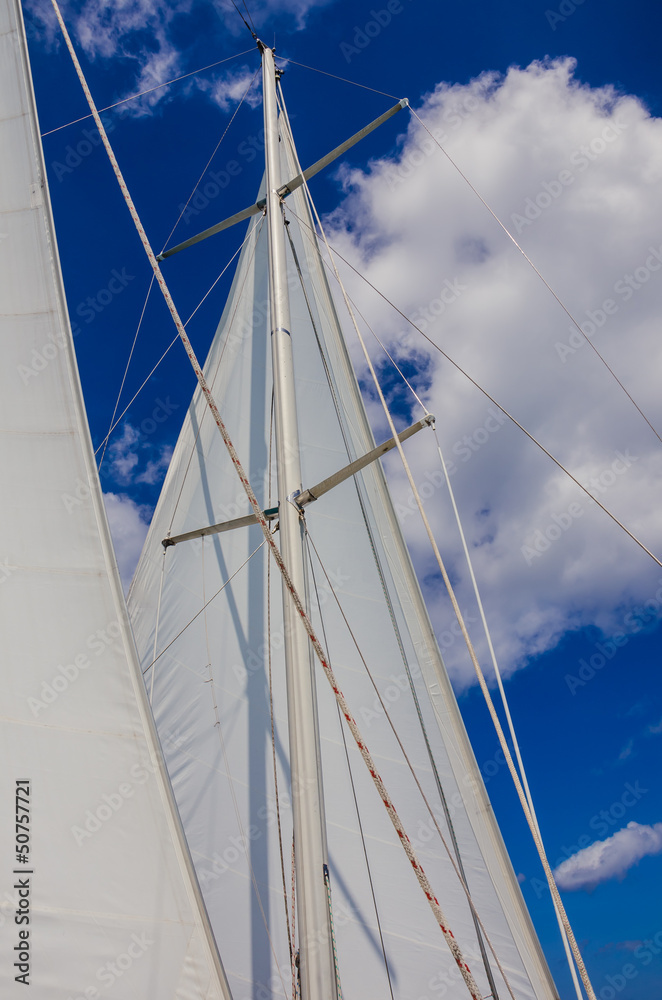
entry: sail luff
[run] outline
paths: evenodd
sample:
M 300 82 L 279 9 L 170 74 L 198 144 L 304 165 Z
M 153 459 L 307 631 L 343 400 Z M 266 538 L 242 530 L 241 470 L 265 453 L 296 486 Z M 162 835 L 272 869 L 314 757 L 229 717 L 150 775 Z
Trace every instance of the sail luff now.
M 15 777 L 31 780 L 30 835 L 35 882 L 29 913 L 30 959 L 25 979 L 10 981 L 17 969 L 1 967 L 5 994 L 28 982 L 43 1000 L 68 995 L 96 995 L 98 984 L 113 984 L 116 997 L 171 998 L 174 987 L 195 1000 L 230 998 L 147 703 L 113 549 L 95 463 L 67 313 L 21 8 L 17 0 L 0 1 L 0 259 L 0 337 L 5 361 L 0 372 L 0 414 L 3 479 L 0 548 L 13 570 L 1 593 L 0 620 L 4 652 L 1 739 L 3 752 L 1 847 L 8 858 L 14 831 L 5 818 Z M 3 936 L 15 925 L 2 918 Z

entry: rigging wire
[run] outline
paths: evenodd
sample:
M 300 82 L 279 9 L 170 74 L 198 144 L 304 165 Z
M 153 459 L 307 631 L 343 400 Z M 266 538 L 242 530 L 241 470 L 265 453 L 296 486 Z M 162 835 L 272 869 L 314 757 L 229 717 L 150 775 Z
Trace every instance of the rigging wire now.
M 358 803 L 345 734 L 339 707 L 336 701 L 336 707 L 339 726 L 345 753 L 361 840 L 375 913 L 383 958 L 391 996 L 394 1000 L 391 976 L 386 953 L 380 917 L 375 894 L 372 874 L 367 852 L 367 848 Z M 324 617 L 323 607 L 320 597 L 314 565 L 310 552 L 310 541 L 306 521 L 302 518 L 306 547 L 306 552 L 314 590 L 324 644 L 328 654 L 330 649 Z M 333 927 L 333 914 L 331 905 L 330 882 L 327 882 L 329 911 L 338 1000 L 342 1000 L 338 959 L 336 942 Z
M 357 478 L 353 477 L 355 487 L 365 526 L 389 615 L 403 663 L 427 750 L 437 789 L 452 840 L 457 859 L 460 878 L 464 880 L 464 888 L 469 896 L 464 868 L 449 808 L 435 761 L 409 665 L 383 569 Z M 353 457 L 346 434 L 336 391 L 317 327 L 310 300 L 305 285 L 297 252 L 283 207 L 283 216 L 285 223 L 285 229 L 315 338 L 347 454 L 349 460 Z M 498 993 L 487 955 L 481 929 L 482 925 L 476 913 L 472 912 L 479 948 L 493 999 L 498 1000 Z M 281 86 L 279 82 L 278 87 L 281 110 L 292 157 L 295 163 L 295 168 L 300 174 L 301 168 L 294 144 Z M 324 619 L 320 609 L 325 648 L 329 649 L 324 628 Z M 413 389 L 407 382 L 420 404 L 425 408 Z M 316 259 L 320 259 L 319 249 L 315 247 Z M 312 573 L 314 579 L 314 569 L 310 560 Z
M 316 72 L 332 78 L 378 94 L 382 96 L 386 96 L 397 101 L 401 99 L 394 95 L 376 89 L 339 76 L 335 74 L 300 63 L 288 57 L 280 57 L 286 59 L 287 63 Z
M 97 468 L 100 470 L 104 459 L 107 447 L 112 431 L 119 421 L 115 422 L 115 418 L 136 344 L 155 279 L 154 273 L 152 274 L 149 286 L 129 355 L 111 419 L 110 428 L 103 442 L 103 451 Z M 220 147 L 255 80 L 259 71 L 259 67 L 245 90 L 235 110 L 208 161 L 189 196 L 162 248 L 165 249 L 196 192 L 204 176 Z M 237 255 L 238 250 L 223 271 L 219 275 L 186 322 L 186 326 L 204 302 Z M 135 401 L 135 395 L 131 401 Z M 148 378 L 153 374 L 153 370 Z M 122 415 L 126 412 L 126 408 Z
M 162 88 L 181 81 L 227 62 L 248 54 L 255 51 L 251 48 L 198 69 L 128 97 L 98 110 L 99 115 L 100 114 L 113 109 L 121 105 L 151 93 Z M 94 116 L 90 113 L 41 134 L 42 138 L 78 123 Z
M 303 523 L 306 537 L 313 549 L 332 594 L 368 677 L 374 689 L 383 712 L 396 740 L 411 774 L 456 874 L 461 883 L 477 928 L 481 930 L 491 950 L 497 965 L 512 999 L 515 1000 L 512 988 L 500 962 L 493 944 L 479 916 L 471 896 L 460 858 L 455 860 L 440 828 L 436 817 L 400 737 L 379 689 L 342 606 L 316 546 L 310 534 L 307 524 Z M 486 968 L 491 987 L 494 989 L 492 978 Z M 452 838 L 455 837 L 451 827 Z
M 657 438 L 662 444 L 662 437 L 645 414 L 592 341 L 583 331 L 580 324 L 571 313 L 559 296 L 552 288 L 539 270 L 504 224 L 474 186 L 458 165 L 425 124 L 413 108 L 408 104 L 409 109 L 437 146 L 460 175 L 507 236 L 522 255 L 566 314 L 579 333 L 589 345 L 637 410 Z
M 427 534 L 474 668 L 493 723 L 544 870 L 552 896 L 562 917 L 568 938 L 589 1000 L 596 1000 L 591 982 L 564 907 L 541 839 L 535 825 L 501 725 L 457 600 L 451 581 L 443 561 L 409 465 L 360 330 L 339 274 L 319 216 L 310 196 L 308 184 L 304 178 L 304 186 L 314 211 L 315 217 L 327 249 L 352 323 L 360 343 L 369 369 L 390 427 Z
M 337 700 L 363 759 L 394 827 L 420 887 L 426 898 L 468 990 L 474 1000 L 481 1000 L 480 992 L 462 951 L 449 927 L 445 916 L 393 803 L 342 692 L 338 685 L 305 607 L 272 535 L 271 530 L 235 448 L 186 332 L 121 171 L 84 75 L 56 0 L 51 0 L 65 41 L 123 196 L 165 301 L 199 384 L 252 509 L 281 574 L 285 588 L 289 594 L 327 679 Z
M 209 168 L 242 105 L 254 83 L 257 76 L 260 71 L 260 67 L 258 67 L 245 90 L 223 133 L 217 143 L 209 159 L 192 190 L 185 204 L 182 208 L 179 216 L 165 242 L 161 251 L 163 253 L 179 224 L 198 188 L 205 174 Z
M 228 335 L 223 343 L 216 369 L 211 379 L 211 386 L 214 387 L 226 349 L 232 326 L 237 314 L 246 282 L 253 262 L 264 220 L 264 215 L 250 226 L 245 239 L 240 247 L 240 251 L 257 230 L 257 231 L 243 282 L 237 293 L 234 309 L 227 325 Z M 197 446 L 204 422 L 209 412 L 208 407 L 205 407 L 188 458 L 177 498 L 174 504 L 168 531 L 172 531 L 172 526 L 180 503 L 186 481 Z
M 147 306 L 154 282 L 154 275 L 152 274 L 134 337 L 116 401 L 110 423 L 111 427 L 103 443 L 103 450 L 98 465 L 99 472 L 102 466 L 111 433 L 114 426 L 115 418 L 126 380 L 138 337 L 146 311 Z
M 111 425 L 107 434 L 95 451 L 95 455 L 108 441 L 112 433 L 155 372 L 178 339 L 179 335 L 177 334 L 170 343 L 159 359 L 149 373 L 120 415 Z M 241 251 L 244 245 L 248 240 L 252 232 L 252 228 L 242 243 L 230 259 L 193 311 L 189 316 L 184 325 L 187 326 L 200 308 L 206 299 L 211 293 L 218 282 L 223 276 Z M 145 306 L 148 303 L 146 299 Z M 117 408 L 117 403 L 116 405 L 115 413 Z
M 481 597 L 454 493 L 442 451 L 436 427 L 433 427 L 438 455 L 453 509 L 481 620 L 485 634 L 512 742 L 529 808 L 539 836 L 541 833 L 523 761 L 508 702 Z M 568 964 L 578 1000 L 582 1000 L 582 994 L 569 944 L 561 916 L 554 902 L 555 911 Z
M 500 403 L 456 361 L 422 330 L 382 292 L 325 239 L 325 243 L 329 252 L 341 260 L 403 318 L 407 323 L 430 343 L 442 356 L 489 400 L 503 412 L 508 419 L 512 421 L 559 469 L 573 481 L 586 496 L 601 508 L 658 566 L 662 567 L 662 561 L 611 511 L 596 497 L 529 431 L 519 422 L 507 408 Z M 345 288 L 336 270 L 335 277 L 341 288 Z M 308 228 L 307 224 L 289 208 L 300 223 Z M 326 266 L 333 273 L 331 265 L 325 261 Z M 318 224 L 323 235 L 323 230 L 318 216 Z M 347 302 L 351 301 L 347 295 Z
M 253 39 L 257 41 L 257 36 L 255 32 L 254 28 L 249 25 L 242 13 L 235 0 L 229 0 L 247 29 L 250 33 Z M 246 8 L 246 12 L 252 23 L 252 19 L 249 12 L 244 0 L 244 7 Z
M 246 0 L 242 0 L 243 4 L 245 10 L 251 25 L 253 31 L 255 31 L 255 27 L 253 19 L 247 6 Z M 255 34 L 253 37 L 256 38 Z
M 177 341 L 177 335 L 173 339 L 142 383 L 123 411 L 110 428 L 107 434 L 95 451 L 95 455 L 108 441 L 113 431 L 117 426 L 140 393 L 171 349 Z
M 374 886 L 372 872 L 367 851 L 367 846 L 361 818 L 349 753 L 347 745 L 345 730 L 339 708 L 336 702 L 340 731 L 343 744 L 360 836 L 377 924 L 384 964 L 391 998 L 395 1000 L 394 996 L 390 970 L 386 952 L 381 921 Z M 325 646 L 328 652 L 329 647 L 324 618 L 312 557 L 310 552 L 311 542 L 308 532 L 307 526 L 305 526 L 305 537 L 308 554 L 308 561 L 316 599 Z M 328 581 L 328 576 L 323 566 L 322 568 Z
M 258 551 L 262 548 L 267 539 L 263 540 L 225 582 L 203 606 L 158 654 L 152 660 L 142 671 L 144 677 L 148 671 L 160 658 L 193 623 L 228 585 L 248 563 Z
M 414 704 L 422 731 L 439 796 L 449 829 L 461 874 L 467 891 L 466 878 L 459 847 L 447 801 L 435 761 L 409 665 L 386 580 L 359 484 L 356 478 L 352 476 L 356 491 L 371 549 L 375 562 L 387 608 L 409 684 Z M 330 392 L 349 461 L 353 457 L 342 420 L 340 408 L 328 363 L 323 349 L 307 291 L 305 286 L 297 252 L 286 220 L 286 231 L 298 276 Z M 494 1000 L 499 1000 L 496 986 L 485 948 L 477 915 L 472 913 L 479 947 Z M 326 649 L 328 645 L 324 631 L 324 622 L 322 617 L 322 627 Z M 343 742 L 346 748 L 345 732 L 341 727 Z M 311 559 L 311 570 L 314 580 L 314 572 Z M 288 133 L 290 140 L 289 121 L 287 121 Z M 350 777 L 354 788 L 353 779 L 350 768 Z M 409 386 L 414 395 L 418 398 L 413 388 Z M 392 984 L 388 972 L 389 986 Z M 292 152 L 295 147 L 291 144 Z M 424 404 L 419 400 L 425 410 Z

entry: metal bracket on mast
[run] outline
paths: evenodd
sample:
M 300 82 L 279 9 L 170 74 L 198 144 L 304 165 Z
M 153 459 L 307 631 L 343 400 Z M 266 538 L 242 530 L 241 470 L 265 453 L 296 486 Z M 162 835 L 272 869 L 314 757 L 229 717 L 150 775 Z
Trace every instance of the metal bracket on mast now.
M 390 109 L 305 170 L 278 188 L 278 195 L 283 199 L 311 178 L 394 115 L 409 104 L 405 97 Z M 262 199 L 253 205 L 244 209 L 239 212 L 158 255 L 157 260 L 161 261 L 197 243 L 251 217 L 263 211 L 266 205 L 266 199 Z
M 318 499 L 333 488 L 357 473 L 396 447 L 396 438 L 392 437 L 363 456 L 344 467 L 314 486 L 300 492 L 296 490 L 286 498 L 301 512 L 306 505 Z M 253 513 L 239 518 L 194 530 L 178 535 L 167 537 L 162 541 L 163 548 L 167 548 L 187 540 L 219 533 L 256 524 L 257 520 Z M 403 442 L 427 426 L 433 426 L 435 419 L 434 415 L 428 413 L 425 417 L 399 434 L 398 441 Z M 279 513 L 279 507 L 263 510 L 265 518 L 270 521 L 277 520 Z
M 228 531 L 237 528 L 249 526 L 257 523 L 257 517 L 252 513 L 239 518 L 194 530 L 174 536 L 169 536 L 162 540 L 163 547 L 167 548 L 188 540 Z M 279 507 L 263 510 L 264 517 L 269 521 L 278 519 Z
M 396 438 L 392 437 L 363 456 L 351 463 L 316 485 L 303 491 L 296 499 L 296 504 L 301 508 L 317 499 L 324 494 L 360 471 L 391 450 L 396 447 Z M 435 417 L 428 413 L 425 417 L 399 434 L 397 440 L 403 442 L 425 427 L 434 425 Z

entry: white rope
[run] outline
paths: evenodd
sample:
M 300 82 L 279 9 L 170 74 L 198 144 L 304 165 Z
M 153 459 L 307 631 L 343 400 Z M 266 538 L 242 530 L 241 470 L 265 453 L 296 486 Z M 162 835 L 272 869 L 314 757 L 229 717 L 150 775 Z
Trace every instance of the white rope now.
M 230 437 L 184 327 L 123 177 L 76 55 L 56 0 L 52 1 L 61 29 L 108 156 L 140 238 L 201 389 L 220 432 L 238 476 L 288 591 L 343 714 L 385 807 L 422 890 L 426 897 L 473 1000 L 482 1000 L 481 994 L 424 871 L 393 803 L 340 689 L 305 608 L 272 535 L 271 530 Z
M 531 815 L 525 795 L 500 723 L 451 583 L 423 506 L 422 501 L 408 463 L 366 346 L 340 277 L 320 219 L 310 196 L 308 185 L 304 179 L 304 184 L 344 298 L 345 304 L 359 341 L 402 461 L 414 497 L 450 599 L 501 745 L 546 875 L 552 896 L 556 902 L 589 999 L 597 1000 L 565 910 L 539 834 Z
M 434 430 L 438 454 L 451 501 L 480 616 L 487 642 L 516 757 L 522 782 L 532 819 L 540 836 L 540 829 L 523 761 L 499 667 L 474 570 L 454 493 L 443 456 L 436 428 Z M 561 935 L 562 941 L 578 1000 L 584 1000 L 562 918 L 557 908 L 555 900 L 552 900 Z

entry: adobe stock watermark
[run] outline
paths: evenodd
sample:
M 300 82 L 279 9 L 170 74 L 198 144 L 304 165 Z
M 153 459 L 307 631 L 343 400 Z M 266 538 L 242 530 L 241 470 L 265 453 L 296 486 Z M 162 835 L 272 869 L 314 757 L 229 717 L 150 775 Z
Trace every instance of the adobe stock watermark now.
M 401 0 L 388 0 L 384 8 L 377 10 L 373 8 L 369 12 L 369 18 L 363 26 L 354 25 L 352 43 L 345 41 L 340 43 L 339 48 L 346 62 L 350 63 L 352 59 L 366 49 L 386 28 L 390 26 L 394 18 L 403 12 L 405 8 Z M 408 0 L 411 4 L 412 0 Z
M 442 121 L 449 131 L 435 126 L 430 128 L 431 135 L 421 129 L 415 136 L 415 148 L 410 147 L 400 160 L 397 166 L 389 168 L 385 175 L 389 189 L 393 190 L 402 183 L 410 179 L 413 174 L 439 147 L 448 141 L 450 132 L 456 131 L 476 110 L 480 105 L 478 98 L 471 94 L 465 94 L 462 99 L 457 101 L 443 112 Z
M 565 364 L 569 356 L 573 355 L 587 343 L 585 337 L 591 338 L 608 323 L 610 318 L 617 313 L 621 305 L 627 302 L 649 281 L 653 274 L 662 268 L 662 244 L 659 248 L 649 247 L 647 256 L 644 262 L 634 269 L 633 273 L 626 273 L 613 284 L 613 293 L 621 298 L 620 302 L 609 297 L 604 299 L 598 309 L 585 311 L 586 320 L 579 324 L 584 336 L 573 326 L 569 327 L 570 335 L 567 342 L 556 342 L 554 346 L 560 361 Z
M 37 718 L 65 693 L 83 673 L 94 665 L 94 658 L 99 658 L 114 644 L 121 634 L 121 628 L 118 621 L 112 621 L 106 626 L 88 635 L 82 650 L 70 658 L 69 662 L 57 665 L 51 678 L 42 682 L 38 697 L 32 696 L 28 697 L 27 702 L 33 716 Z
M 134 932 L 130 937 L 124 951 L 117 955 L 113 961 L 109 961 L 98 968 L 95 974 L 95 978 L 102 986 L 104 990 L 114 985 L 136 962 L 140 960 L 155 942 L 144 932 L 139 934 Z M 70 994 L 67 1000 L 96 1000 L 103 995 L 95 985 L 88 985 L 84 990 L 82 995 L 74 996 Z
M 438 295 L 429 301 L 427 305 L 416 309 L 410 317 L 410 321 L 423 331 L 427 329 L 467 290 L 469 286 L 461 283 L 458 277 L 451 279 L 445 278 Z
M 114 789 L 108 793 L 103 793 L 94 808 L 86 810 L 80 824 L 76 824 L 70 827 L 71 834 L 79 848 L 100 830 L 122 809 L 126 802 L 134 796 L 137 789 L 146 784 L 155 773 L 159 770 L 162 760 L 159 753 L 157 758 L 146 763 L 134 763 L 129 772 L 129 780 L 122 782 Z
M 128 285 L 136 277 L 127 273 L 126 267 L 120 270 L 114 269 L 110 272 L 110 277 L 106 285 L 78 304 L 75 309 L 75 314 L 87 324 L 92 323 Z M 65 335 L 49 331 L 46 343 L 40 349 L 32 348 L 29 362 L 17 365 L 17 371 L 24 385 L 44 371 L 61 352 L 65 350 L 67 341 Z M 72 334 L 75 338 L 82 330 L 76 322 L 71 323 Z
M 245 165 L 253 162 L 259 153 L 263 151 L 265 146 L 264 129 L 246 138 L 237 146 L 236 155 L 228 159 L 219 170 L 209 170 L 199 185 L 188 204 L 181 203 L 178 207 L 182 216 L 181 221 L 187 225 L 196 218 L 217 198 L 226 190 L 233 180 L 242 174 Z
M 601 810 L 590 818 L 587 824 L 588 828 L 595 833 L 602 839 L 611 834 L 613 827 L 621 825 L 623 818 L 630 809 L 634 808 L 650 790 L 642 787 L 638 779 L 633 783 L 627 782 L 621 795 L 606 808 Z M 596 841 L 596 837 L 590 834 L 582 834 L 575 844 L 561 846 L 561 853 L 552 866 L 553 870 L 558 868 L 561 864 L 580 851 L 588 847 Z M 550 890 L 547 880 L 534 877 L 528 881 L 539 899 Z
M 172 402 L 168 395 L 164 401 L 158 396 L 150 415 L 142 420 L 138 428 L 133 428 L 128 424 L 124 425 L 126 429 L 131 429 L 132 436 L 131 445 L 135 445 L 142 437 L 148 437 L 154 433 L 158 427 L 167 421 L 172 413 L 180 408 L 180 404 Z M 90 500 L 93 492 L 89 482 L 78 477 L 70 492 L 61 493 L 60 498 L 66 510 L 70 514 Z M 104 466 L 99 471 L 100 479 L 105 479 L 109 476 L 119 482 L 123 482 L 124 469 L 118 478 L 111 462 L 110 469 Z M 143 477 L 161 467 L 159 462 L 148 462 L 147 469 L 142 473 Z M 139 461 L 134 451 L 128 461 L 129 470 L 133 470 L 134 466 Z M 152 482 L 150 480 L 138 477 L 141 482 Z M 111 457 L 113 446 L 111 445 Z M 112 460 L 117 463 L 117 459 Z
M 548 23 L 553 31 L 555 31 L 559 23 L 564 23 L 568 18 L 574 14 L 577 8 L 583 4 L 586 0 L 562 0 L 557 10 L 545 10 L 545 16 Z
M 244 681 L 249 675 L 259 671 L 263 671 L 270 651 L 278 651 L 284 647 L 285 639 L 289 632 L 289 626 L 287 622 L 283 622 L 278 629 L 273 629 L 267 642 L 263 643 L 255 650 L 249 649 L 243 661 L 232 665 L 231 669 L 238 681 Z M 351 577 L 346 575 L 340 567 L 334 570 L 327 570 L 329 579 L 319 581 L 316 592 L 311 593 L 309 600 L 312 610 L 316 610 L 324 606 L 333 597 L 333 591 L 341 588 L 350 581 Z
M 574 170 L 566 169 L 560 171 L 555 179 L 541 182 L 540 189 L 535 196 L 525 198 L 522 213 L 511 213 L 511 220 L 518 235 L 527 227 L 532 225 L 547 210 L 552 206 L 576 180 L 576 175 L 582 173 L 600 156 L 606 151 L 610 144 L 617 140 L 628 126 L 625 122 L 614 121 L 604 127 L 599 136 L 594 137 L 587 145 L 582 145 L 570 155 L 569 161 Z
M 533 564 L 534 560 L 544 555 L 561 536 L 573 527 L 577 520 L 585 514 L 585 508 L 578 502 L 573 500 L 564 511 L 552 514 L 550 522 L 544 529 L 537 528 L 521 548 L 522 555 L 529 567 Z M 625 474 L 634 462 L 638 461 L 638 456 L 631 455 L 627 448 L 625 453 L 617 451 L 611 465 L 597 476 L 590 478 L 586 484 L 587 488 L 602 495 L 616 483 L 619 477 Z
M 622 628 L 600 642 L 594 643 L 594 652 L 578 661 L 579 668 L 576 674 L 566 674 L 564 680 L 571 694 L 576 695 L 578 689 L 583 688 L 616 657 L 618 650 L 626 646 L 632 637 L 640 632 L 647 626 L 662 617 L 662 579 L 660 577 L 658 590 L 641 606 L 637 606 L 626 614 L 622 620 Z
M 102 144 L 102 137 L 97 127 L 81 129 L 83 137 L 74 145 L 70 144 L 66 146 L 63 161 L 55 160 L 51 162 L 50 167 L 60 184 L 65 177 L 71 174 L 93 153 L 95 148 Z M 116 127 L 116 120 L 113 118 L 103 124 L 107 134 L 113 132 Z
M 489 406 L 486 419 L 469 434 L 465 434 L 452 445 L 450 452 L 463 463 L 467 463 L 503 426 L 507 419 L 504 412 Z M 445 477 L 439 469 L 424 472 L 424 479 L 417 484 L 417 489 L 423 503 L 430 499 L 435 493 L 445 485 Z M 395 502 L 395 510 L 401 522 L 419 511 L 414 493 L 410 489 L 406 504 Z M 458 470 L 459 466 L 451 459 L 445 457 L 444 461 L 449 477 L 453 476 Z
M 634 949 L 633 958 L 638 963 L 628 962 L 623 964 L 619 973 L 604 975 L 604 981 L 608 984 L 599 990 L 598 997 L 602 1000 L 613 1000 L 624 991 L 631 981 L 637 978 L 641 970 L 639 966 L 648 966 L 658 956 L 662 953 L 662 930 L 658 930 L 652 938 L 644 939 L 639 946 Z

